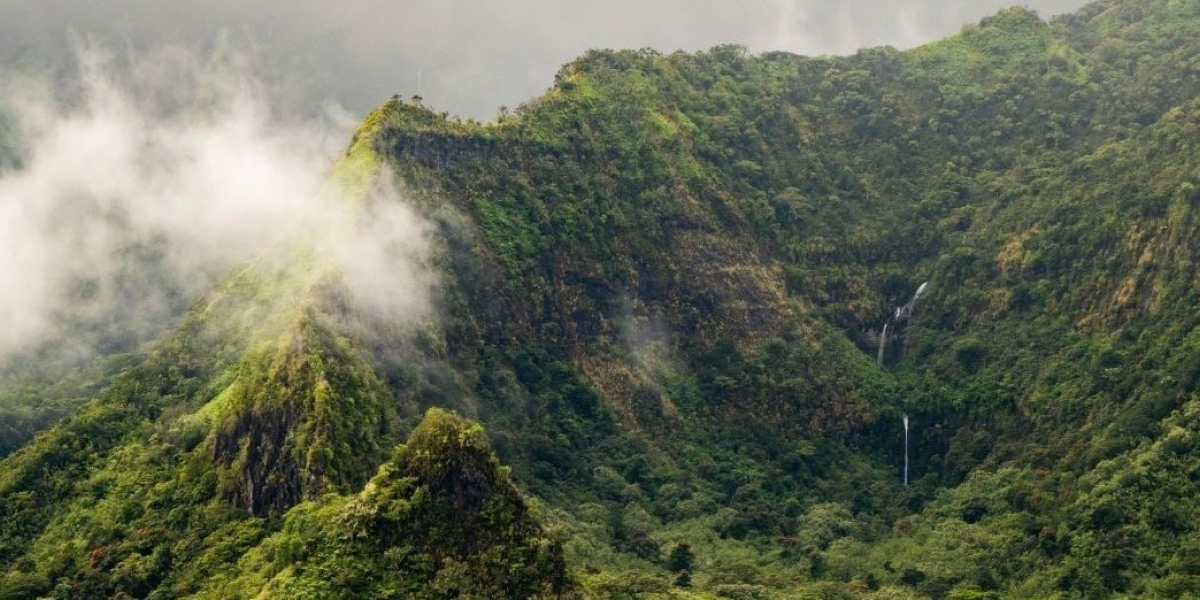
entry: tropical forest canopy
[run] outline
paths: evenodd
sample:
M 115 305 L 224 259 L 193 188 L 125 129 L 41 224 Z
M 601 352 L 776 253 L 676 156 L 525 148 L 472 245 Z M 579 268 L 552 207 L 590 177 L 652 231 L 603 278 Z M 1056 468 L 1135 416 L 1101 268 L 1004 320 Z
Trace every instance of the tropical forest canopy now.
M 431 226 L 436 315 L 400 323 L 355 307 L 340 272 L 300 243 L 289 261 L 253 261 L 228 275 L 150 343 L 122 349 L 47 381 L 31 366 L 0 386 L 0 597 L 407 598 L 817 598 L 1186 597 L 1200 590 L 1200 169 L 1200 1 L 1101 0 L 1049 23 L 1021 7 L 1005 10 L 947 39 L 906 51 L 875 47 L 844 57 L 807 57 L 724 46 L 704 52 L 594 51 L 563 67 L 547 93 L 489 123 L 455 119 L 416 100 L 391 99 L 366 118 L 333 174 L 370 211 L 372 181 L 383 177 Z

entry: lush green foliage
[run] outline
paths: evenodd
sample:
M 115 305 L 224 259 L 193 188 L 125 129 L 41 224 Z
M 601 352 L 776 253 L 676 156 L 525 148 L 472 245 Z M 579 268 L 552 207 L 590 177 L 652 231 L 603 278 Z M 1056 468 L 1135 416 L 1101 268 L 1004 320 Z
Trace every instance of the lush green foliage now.
M 438 409 L 431 409 L 409 438 L 356 496 L 325 496 L 318 501 L 300 504 L 289 510 L 278 532 L 268 537 L 241 559 L 237 580 L 224 576 L 208 581 L 197 596 L 217 598 L 241 597 L 424 598 L 572 597 L 573 584 L 567 577 L 560 541 L 544 533 L 490 450 L 480 426 Z
M 1180 0 L 1104 0 L 1049 24 L 1024 9 L 1006 10 L 946 40 L 905 52 L 873 48 L 848 57 L 753 56 L 734 46 L 696 54 L 596 51 L 564 67 L 547 94 L 489 124 L 460 122 L 415 103 L 390 100 L 365 122 L 334 178 L 350 190 L 364 189 L 383 165 L 395 170 L 414 204 L 436 225 L 441 315 L 436 323 L 398 328 L 339 304 L 336 277 L 304 259 L 280 274 L 257 266 L 233 276 L 146 353 L 57 383 L 47 396 L 98 398 L 0 463 L 0 561 L 14 566 L 0 583 L 8 596 L 382 596 L 444 598 L 582 594 L 599 598 L 932 598 L 1183 596 L 1200 593 L 1198 495 L 1200 240 L 1200 76 L 1200 5 Z M 433 410 L 389 459 L 387 448 L 430 406 L 448 407 L 487 425 L 489 447 L 479 427 Z M 924 280 L 932 283 L 910 321 L 892 318 Z M 904 455 L 903 414 L 911 422 L 910 486 L 899 484 Z M 524 501 L 490 453 L 492 446 L 539 508 Z M 876 359 L 883 324 L 890 336 Z

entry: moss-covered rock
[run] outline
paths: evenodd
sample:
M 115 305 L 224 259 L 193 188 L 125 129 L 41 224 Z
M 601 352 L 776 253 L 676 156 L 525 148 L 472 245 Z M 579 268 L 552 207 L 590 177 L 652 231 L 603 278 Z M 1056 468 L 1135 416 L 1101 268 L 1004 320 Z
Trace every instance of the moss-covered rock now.
M 282 598 L 562 598 L 574 597 L 575 586 L 567 571 L 560 539 L 544 530 L 491 451 L 480 425 L 439 409 L 430 409 L 408 440 L 358 494 L 349 497 L 331 496 L 314 503 L 301 504 L 286 515 L 281 532 L 265 540 L 241 562 L 239 579 L 201 591 L 201 595 Z

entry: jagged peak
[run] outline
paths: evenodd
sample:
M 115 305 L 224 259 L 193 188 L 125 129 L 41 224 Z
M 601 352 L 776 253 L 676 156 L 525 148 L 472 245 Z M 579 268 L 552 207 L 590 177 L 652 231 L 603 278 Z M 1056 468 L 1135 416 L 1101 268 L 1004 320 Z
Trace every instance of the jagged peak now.
M 362 483 L 370 471 L 383 458 L 388 439 L 394 436 L 397 404 L 355 347 L 333 330 L 315 310 L 309 309 L 282 335 L 259 344 L 246 354 L 238 369 L 238 376 L 217 399 L 222 403 L 206 446 L 218 468 L 220 494 L 233 504 L 256 515 L 279 514 L 304 499 L 332 490 L 347 490 Z
M 339 597 L 351 592 L 366 597 L 393 594 L 415 598 L 578 598 L 575 584 L 566 570 L 561 541 L 542 527 L 491 452 L 481 426 L 436 407 L 427 411 L 423 420 L 359 494 L 347 497 L 327 496 L 318 502 L 303 504 L 287 514 L 281 532 L 263 543 L 276 575 L 272 581 L 256 578 L 263 568 L 245 568 L 243 589 L 262 590 L 263 596 L 290 597 L 302 593 Z M 344 564 L 352 556 L 357 567 L 330 579 L 328 570 Z

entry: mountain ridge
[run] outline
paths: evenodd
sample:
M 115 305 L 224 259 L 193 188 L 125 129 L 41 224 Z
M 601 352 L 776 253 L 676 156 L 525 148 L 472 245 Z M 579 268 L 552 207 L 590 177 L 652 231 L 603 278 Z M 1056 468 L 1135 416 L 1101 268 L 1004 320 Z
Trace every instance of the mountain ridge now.
M 1180 76 L 1200 50 L 1188 33 L 1200 20 L 1195 3 L 1103 1 L 1047 24 L 1023 8 L 1006 10 L 953 38 L 908 51 L 869 49 L 847 57 L 752 56 L 737 47 L 664 55 L 649 51 L 595 51 L 564 67 L 547 94 L 488 125 L 456 120 L 415 102 L 388 101 L 365 120 L 332 179 L 362 194 L 388 170 L 435 232 L 437 319 L 400 329 L 354 306 L 337 282 L 300 262 L 299 309 L 279 310 L 274 298 L 291 284 L 228 283 L 230 326 L 215 340 L 194 334 L 216 320 L 196 303 L 181 327 L 107 393 L 0 462 L 0 559 L 15 566 L 0 583 L 9 596 L 249 596 L 407 593 L 419 597 L 582 594 L 589 597 L 1176 597 L 1200 591 L 1191 560 L 1200 541 L 1193 509 L 1197 396 L 1195 228 L 1200 168 L 1194 157 L 1196 79 Z M 339 529 L 381 489 L 394 494 L 400 523 L 423 498 L 413 484 L 476 510 L 471 490 L 498 490 L 517 537 L 492 523 L 473 533 L 442 513 L 426 523 L 454 533 L 397 539 Z M 402 570 L 368 569 L 359 544 L 387 543 Z M 419 457 L 457 457 L 473 457 L 446 479 L 424 475 Z M 904 328 L 889 320 L 926 280 L 930 285 Z M 424 413 L 408 446 L 430 446 L 428 454 L 386 450 Z M 426 434 L 444 427 L 464 446 L 441 450 Z M 513 579 L 496 578 L 491 561 L 511 550 Z M 488 551 L 476 552 L 471 535 L 500 534 Z M 486 426 L 490 447 L 479 428 L 434 407 L 451 409 Z M 899 479 L 904 453 L 912 453 L 910 486 Z M 463 551 L 446 563 L 437 540 Z M 255 328 L 282 317 L 274 336 Z M 523 493 L 544 508 L 526 514 Z M 909 446 L 900 417 L 913 423 Z

